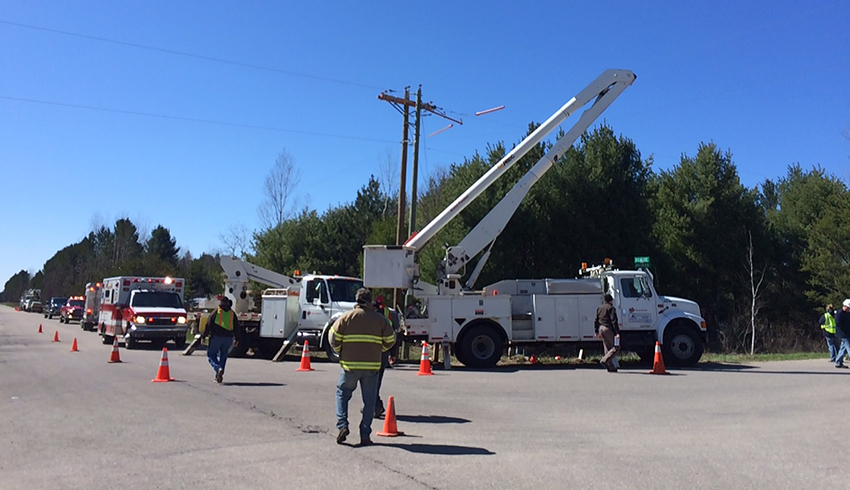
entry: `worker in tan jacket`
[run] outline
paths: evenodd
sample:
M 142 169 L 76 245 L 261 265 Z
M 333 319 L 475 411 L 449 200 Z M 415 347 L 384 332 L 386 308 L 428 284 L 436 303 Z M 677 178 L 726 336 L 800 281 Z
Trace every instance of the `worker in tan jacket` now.
M 371 427 L 377 395 L 378 375 L 381 366 L 383 353 L 390 350 L 396 340 L 391 326 L 386 317 L 375 310 L 372 304 L 372 295 L 370 290 L 362 288 L 357 291 L 355 308 L 339 317 L 330 330 L 329 337 L 331 344 L 340 356 L 341 373 L 337 386 L 336 403 L 337 426 L 338 430 L 337 443 L 342 444 L 350 433 L 348 425 L 348 403 L 359 382 L 364 404 L 362 419 L 359 427 L 360 435 L 360 446 L 371 445 Z

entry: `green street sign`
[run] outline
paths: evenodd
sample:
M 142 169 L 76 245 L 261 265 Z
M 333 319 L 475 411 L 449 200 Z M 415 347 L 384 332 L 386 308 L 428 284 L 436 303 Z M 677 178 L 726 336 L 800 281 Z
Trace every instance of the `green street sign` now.
M 650 257 L 646 256 L 641 256 L 643 257 L 635 257 L 634 260 L 634 264 L 635 268 L 647 268 L 651 267 Z

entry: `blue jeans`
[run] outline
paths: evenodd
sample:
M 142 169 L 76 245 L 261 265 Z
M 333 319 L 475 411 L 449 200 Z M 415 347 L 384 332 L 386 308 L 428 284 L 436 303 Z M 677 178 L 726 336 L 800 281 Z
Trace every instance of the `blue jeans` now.
M 828 346 L 829 351 L 830 355 L 830 361 L 835 362 L 837 355 L 838 348 L 837 344 L 837 340 L 835 335 L 825 335 L 825 339 Z
M 835 359 L 835 366 L 843 366 L 843 359 L 845 355 L 850 355 L 850 339 L 846 338 L 841 338 L 840 345 L 840 349 Z
M 220 370 L 224 370 L 229 350 L 231 348 L 233 341 L 233 337 L 221 336 L 210 336 L 207 351 L 207 356 L 210 364 L 216 373 Z
M 372 420 L 374 416 L 374 412 L 377 395 L 378 371 L 368 371 L 358 370 L 346 371 L 342 368 L 337 387 L 336 398 L 337 429 L 349 427 L 348 418 L 348 405 L 359 380 L 364 407 L 362 418 L 359 428 L 361 440 L 370 439 Z

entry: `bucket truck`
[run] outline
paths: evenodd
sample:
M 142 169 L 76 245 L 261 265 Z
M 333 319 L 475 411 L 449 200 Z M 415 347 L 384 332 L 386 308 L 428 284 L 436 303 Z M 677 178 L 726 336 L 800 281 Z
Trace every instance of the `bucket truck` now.
M 305 339 L 314 347 L 328 349 L 325 332 L 330 319 L 336 314 L 354 309 L 356 290 L 364 286 L 361 279 L 343 276 L 311 274 L 291 277 L 255 265 L 232 256 L 221 256 L 220 263 L 225 274 L 225 295 L 233 301 L 233 310 L 237 316 L 241 330 L 238 334 L 239 341 L 230 354 L 240 356 L 245 355 L 250 348 L 262 356 L 270 358 L 279 352 L 285 341 L 291 337 L 301 345 Z M 253 299 L 249 293 L 250 280 L 271 287 L 262 294 L 262 314 L 250 311 Z
M 661 296 L 654 289 L 652 277 L 648 270 L 618 271 L 609 263 L 595 267 L 583 267 L 575 279 L 507 279 L 477 290 L 472 288 L 486 261 L 495 242 L 531 188 L 598 117 L 637 77 L 629 70 L 606 70 L 514 148 L 418 233 L 401 246 L 365 245 L 364 250 L 364 282 L 367 287 L 407 289 L 423 306 L 418 312 L 413 310 L 405 315 L 403 330 L 406 338 L 450 345 L 458 360 L 469 367 L 495 367 L 507 346 L 598 343 L 593 326 L 596 310 L 607 292 L 613 296 L 620 323 L 622 349 L 636 352 L 643 358 L 652 359 L 656 340 L 661 342 L 664 359 L 670 366 L 693 365 L 701 358 L 706 332 L 705 322 L 696 303 L 685 299 Z M 524 155 L 569 117 L 588 104 L 578 120 L 457 245 L 448 247 L 437 272 L 437 286 L 420 282 L 417 255 L 435 235 Z M 466 265 L 481 254 L 467 281 L 462 283 Z

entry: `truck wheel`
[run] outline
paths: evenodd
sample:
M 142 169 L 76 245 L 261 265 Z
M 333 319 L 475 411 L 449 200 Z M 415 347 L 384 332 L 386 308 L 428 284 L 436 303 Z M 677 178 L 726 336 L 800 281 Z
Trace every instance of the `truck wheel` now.
M 463 338 L 460 348 L 458 360 L 470 367 L 477 368 L 488 368 L 495 367 L 503 354 L 504 344 L 501 338 L 495 330 L 491 327 L 483 325 L 479 325 L 472 328 Z
M 136 349 L 138 346 L 138 342 L 133 337 L 129 335 L 125 335 L 124 338 L 124 344 L 125 348 L 129 350 Z
M 328 339 L 328 335 L 326 333 L 324 340 L 324 344 L 325 350 L 327 357 L 330 362 L 339 363 L 339 352 L 335 351 Z
M 700 359 L 703 353 L 703 345 L 698 335 L 693 329 L 686 325 L 680 323 L 669 326 L 666 330 L 662 347 L 662 352 L 666 365 L 682 367 L 689 367 L 695 365 Z
M 184 337 L 179 337 L 174 339 L 175 346 L 177 350 L 182 350 L 185 348 L 186 344 L 186 338 Z

